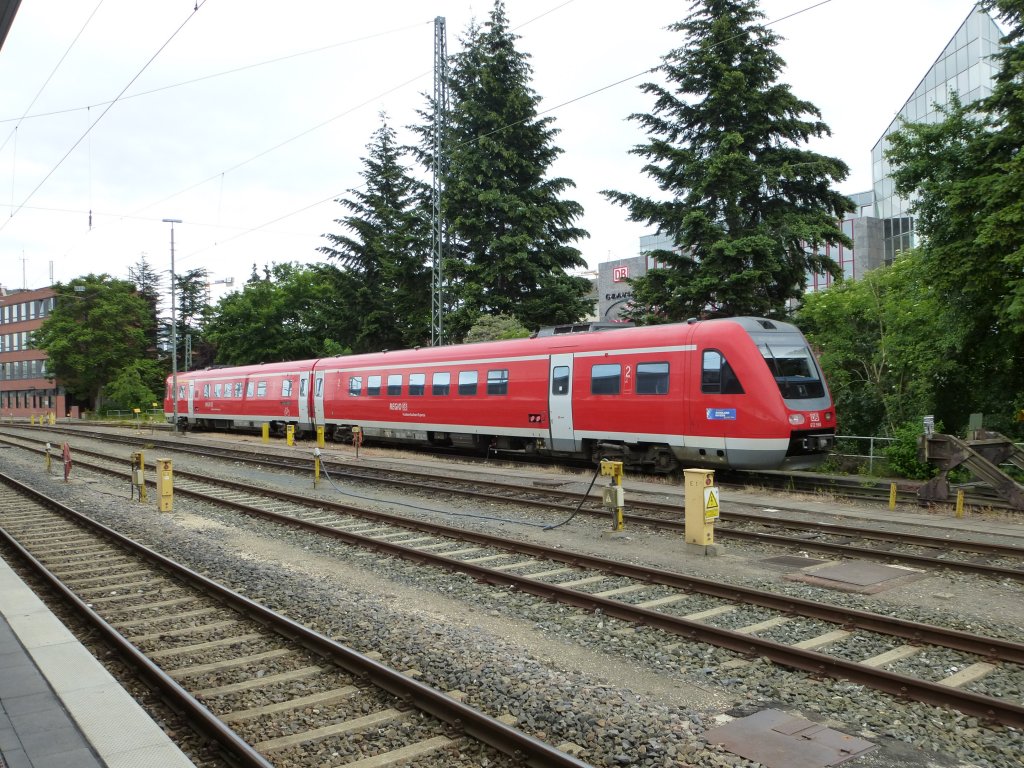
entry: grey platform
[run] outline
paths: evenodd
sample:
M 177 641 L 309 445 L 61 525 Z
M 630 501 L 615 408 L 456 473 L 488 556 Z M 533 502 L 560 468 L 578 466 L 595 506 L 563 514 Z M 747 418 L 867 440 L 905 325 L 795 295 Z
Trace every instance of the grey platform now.
M 0 768 L 195 768 L 190 760 L 9 567 L 4 560 L 0 558 Z

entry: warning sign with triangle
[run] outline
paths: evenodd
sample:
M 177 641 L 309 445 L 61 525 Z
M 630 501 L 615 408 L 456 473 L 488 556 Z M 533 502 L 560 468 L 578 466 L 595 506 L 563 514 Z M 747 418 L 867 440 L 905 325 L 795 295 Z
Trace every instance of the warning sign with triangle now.
M 715 519 L 719 517 L 719 509 L 718 488 L 713 486 L 704 488 L 704 511 L 705 519 Z

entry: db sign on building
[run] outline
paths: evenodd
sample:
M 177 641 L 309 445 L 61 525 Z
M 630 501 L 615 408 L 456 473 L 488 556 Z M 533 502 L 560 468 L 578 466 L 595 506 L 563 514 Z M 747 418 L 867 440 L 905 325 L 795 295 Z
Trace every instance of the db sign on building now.
M 628 279 L 629 275 L 627 266 L 618 266 L 613 268 L 613 282 L 622 282 Z

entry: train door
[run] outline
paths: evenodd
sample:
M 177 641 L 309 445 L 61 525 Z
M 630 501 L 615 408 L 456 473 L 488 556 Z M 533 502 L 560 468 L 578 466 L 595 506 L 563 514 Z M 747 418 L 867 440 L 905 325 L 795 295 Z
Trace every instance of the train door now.
M 195 381 L 189 381 L 188 384 L 187 407 L 187 412 L 190 419 L 194 418 L 195 413 L 194 408 Z
M 550 355 L 549 384 L 549 416 L 551 449 L 557 451 L 578 451 L 578 442 L 575 438 L 572 410 L 572 387 L 573 357 L 571 353 Z
M 315 426 L 323 426 L 325 423 L 324 398 L 324 373 L 321 371 L 314 371 L 314 388 L 313 393 L 314 415 Z
M 304 429 L 309 427 L 310 411 L 309 405 L 310 399 L 310 373 L 306 372 L 302 372 L 299 376 L 299 388 L 297 401 L 298 411 L 298 421 L 299 429 Z

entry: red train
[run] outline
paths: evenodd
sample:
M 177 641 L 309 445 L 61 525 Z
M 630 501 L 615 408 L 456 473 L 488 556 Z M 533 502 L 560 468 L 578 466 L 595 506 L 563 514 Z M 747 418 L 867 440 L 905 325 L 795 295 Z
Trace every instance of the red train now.
M 178 374 L 177 410 L 181 427 L 251 429 L 268 422 L 276 433 L 293 424 L 298 434 L 312 432 L 321 425 L 336 440 L 348 439 L 357 425 L 366 441 L 528 452 L 558 458 L 619 458 L 629 467 L 667 472 L 679 466 L 740 469 L 805 468 L 817 464 L 834 445 L 835 413 L 829 391 L 804 337 L 794 325 L 760 318 L 732 318 L 584 333 L 541 335 L 531 338 L 237 367 L 213 368 Z M 170 378 L 164 407 L 168 421 L 174 420 Z

